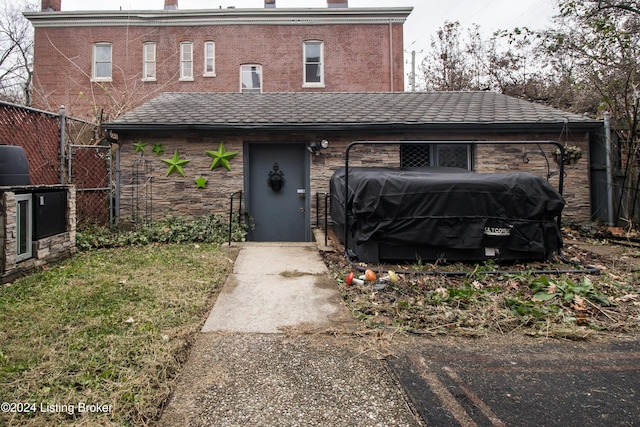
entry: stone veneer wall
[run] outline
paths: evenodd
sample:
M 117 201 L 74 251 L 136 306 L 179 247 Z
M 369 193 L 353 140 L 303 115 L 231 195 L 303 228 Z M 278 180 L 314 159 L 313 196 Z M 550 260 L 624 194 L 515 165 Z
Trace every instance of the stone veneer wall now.
M 503 172 L 526 171 L 546 177 L 548 161 L 552 175 L 550 181 L 555 188 L 558 184 L 558 168 L 553 159 L 554 145 L 510 145 L 480 144 L 484 141 L 530 140 L 543 141 L 557 140 L 558 135 L 542 134 L 527 135 L 517 134 L 485 134 L 479 140 L 477 134 L 450 135 L 362 134 L 355 135 L 322 133 L 309 133 L 274 135 L 254 134 L 182 135 L 148 136 L 121 142 L 121 221 L 128 222 L 136 212 L 144 210 L 144 186 L 135 186 L 136 178 L 134 173 L 145 161 L 151 168 L 151 209 L 154 220 L 169 215 L 200 216 L 208 214 L 228 215 L 231 193 L 244 189 L 243 166 L 243 141 L 288 142 L 317 142 L 326 138 L 330 143 L 329 149 L 321 150 L 320 156 L 311 156 L 310 167 L 311 224 L 315 226 L 316 214 L 316 193 L 329 192 L 329 180 L 336 169 L 344 166 L 344 155 L 346 147 L 353 141 L 374 140 L 382 141 L 409 140 L 474 140 L 479 142 L 473 154 L 473 163 L 475 172 Z M 591 214 L 589 184 L 589 135 L 574 133 L 566 143 L 581 146 L 584 155 L 576 165 L 566 166 L 563 191 L 567 204 L 563 215 L 578 220 L 589 220 Z M 381 166 L 398 167 L 400 159 L 398 146 L 369 146 L 357 146 L 350 151 L 350 166 Z M 231 171 L 220 168 L 210 171 L 211 158 L 204 153 L 208 150 L 216 150 L 220 141 L 224 141 L 227 150 L 240 153 L 230 161 Z M 184 165 L 185 178 L 175 173 L 166 178 L 167 167 L 160 159 L 170 159 L 177 148 L 181 159 L 189 160 L 189 164 Z M 136 153 L 132 143 L 141 139 L 147 144 L 144 155 Z M 198 189 L 193 181 L 200 175 L 208 179 L 207 187 Z M 164 144 L 165 152 L 159 156 L 152 153 L 151 148 L 154 143 Z
M 17 244 L 16 246 L 17 232 L 16 203 L 15 190 L 11 189 L 0 192 L 0 283 L 10 282 L 16 278 L 34 271 L 48 263 L 64 259 L 76 252 L 76 192 L 74 186 L 36 186 L 36 190 L 49 189 L 67 189 L 67 231 L 63 233 L 33 241 L 33 257 L 16 263 Z M 22 187 L 22 191 L 28 189 L 28 187 Z

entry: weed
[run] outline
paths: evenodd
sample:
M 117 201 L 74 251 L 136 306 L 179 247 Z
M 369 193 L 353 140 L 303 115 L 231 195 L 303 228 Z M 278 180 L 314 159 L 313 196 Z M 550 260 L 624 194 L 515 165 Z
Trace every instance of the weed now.
M 151 243 L 211 243 L 220 244 L 228 240 L 229 223 L 219 215 L 211 215 L 197 218 L 174 216 L 168 216 L 157 222 L 137 222 L 132 230 L 120 230 L 87 224 L 81 224 L 76 236 L 76 245 L 80 251 L 96 248 L 106 248 L 147 245 Z M 232 233 L 231 237 L 233 241 L 244 241 L 248 227 L 234 220 L 232 224 Z

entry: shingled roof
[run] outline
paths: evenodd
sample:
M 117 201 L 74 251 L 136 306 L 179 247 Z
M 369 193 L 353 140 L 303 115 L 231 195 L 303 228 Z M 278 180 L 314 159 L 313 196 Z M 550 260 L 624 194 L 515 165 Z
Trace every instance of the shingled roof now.
M 237 93 L 166 93 L 128 112 L 112 122 L 104 124 L 105 128 L 115 131 L 140 130 L 197 129 L 207 130 L 278 129 L 328 129 L 341 130 L 367 128 L 408 129 L 418 130 L 480 127 L 495 129 L 532 127 L 536 129 L 549 128 L 561 128 L 568 123 L 572 129 L 593 129 L 602 125 L 600 121 L 511 97 L 491 92 L 405 92 L 383 93 L 314 93 L 304 92 L 247 94 Z

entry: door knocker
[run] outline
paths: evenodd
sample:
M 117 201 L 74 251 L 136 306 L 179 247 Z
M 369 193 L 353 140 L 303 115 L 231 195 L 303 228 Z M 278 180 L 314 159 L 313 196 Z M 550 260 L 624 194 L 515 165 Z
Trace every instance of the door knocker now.
M 282 171 L 280 171 L 279 166 L 276 161 L 273 166 L 273 170 L 268 172 L 268 177 L 267 181 L 270 188 L 275 192 L 280 191 L 285 182 L 284 175 Z

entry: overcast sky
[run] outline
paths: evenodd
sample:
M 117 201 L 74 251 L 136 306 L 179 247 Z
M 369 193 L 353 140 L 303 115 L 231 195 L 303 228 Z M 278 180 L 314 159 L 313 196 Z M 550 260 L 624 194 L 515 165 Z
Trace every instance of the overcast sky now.
M 421 53 L 428 50 L 432 35 L 447 21 L 459 21 L 464 29 L 474 24 L 479 24 L 487 35 L 498 29 L 509 29 L 526 26 L 532 29 L 542 29 L 550 25 L 550 18 L 556 14 L 555 0 L 349 0 L 349 7 L 399 7 L 410 6 L 414 8 L 404 27 L 405 61 L 409 65 L 412 49 L 417 52 L 417 63 L 422 58 Z M 163 9 L 165 0 L 101 0 L 97 1 L 79 0 L 62 0 L 62 11 L 81 10 L 144 10 Z M 264 0 L 178 0 L 179 9 L 215 9 L 231 6 L 238 8 L 264 8 Z M 326 0 L 276 0 L 276 7 L 286 8 L 293 7 L 326 7 Z

